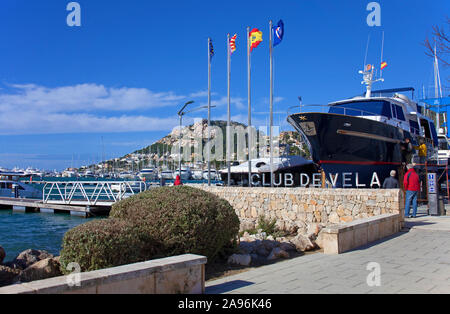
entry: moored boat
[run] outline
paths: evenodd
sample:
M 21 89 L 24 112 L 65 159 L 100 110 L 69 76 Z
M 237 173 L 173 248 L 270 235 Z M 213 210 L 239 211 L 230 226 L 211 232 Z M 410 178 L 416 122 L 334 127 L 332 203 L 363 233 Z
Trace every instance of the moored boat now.
M 389 175 L 391 170 L 399 170 L 405 161 L 405 155 L 402 151 L 402 144 L 408 137 L 413 145 L 418 146 L 420 138 L 425 140 L 429 158 L 436 155 L 437 151 L 438 139 L 436 128 L 432 119 L 426 116 L 424 108 L 401 92 L 414 92 L 414 88 L 404 88 L 376 91 L 372 91 L 374 69 L 359 72 L 364 75 L 364 82 L 368 88 L 365 95 L 351 98 L 331 103 L 325 106 L 303 106 L 301 112 L 289 116 L 288 121 L 305 138 L 311 152 L 313 160 L 325 171 L 327 180 L 335 187 L 354 187 L 359 188 L 380 186 Z

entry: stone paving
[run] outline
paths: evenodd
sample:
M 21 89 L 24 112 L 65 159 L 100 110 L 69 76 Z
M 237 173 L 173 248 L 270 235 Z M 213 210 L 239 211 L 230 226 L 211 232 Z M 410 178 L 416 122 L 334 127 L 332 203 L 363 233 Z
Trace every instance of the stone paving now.
M 254 269 L 246 272 L 206 283 L 206 294 L 301 294 L 362 293 L 450 293 L 450 217 L 429 217 L 421 210 L 417 219 L 406 219 L 405 228 L 402 232 L 385 239 L 370 244 L 340 255 L 326 255 L 322 253 L 307 255 Z M 380 286 L 369 286 L 367 278 L 373 279 L 374 269 L 367 270 L 368 264 L 374 262 L 380 265 Z

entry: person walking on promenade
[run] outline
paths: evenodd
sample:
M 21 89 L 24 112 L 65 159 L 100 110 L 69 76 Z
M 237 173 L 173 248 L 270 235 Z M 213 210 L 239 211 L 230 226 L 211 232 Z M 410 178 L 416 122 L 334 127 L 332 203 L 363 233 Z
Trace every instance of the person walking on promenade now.
M 383 189 L 398 189 L 399 187 L 399 183 L 397 179 L 395 178 L 396 174 L 396 171 L 394 170 L 393 169 L 390 173 L 390 177 L 386 178 L 383 184 Z
M 177 174 L 176 179 L 174 183 L 174 186 L 179 186 L 183 185 L 181 179 L 182 178 L 178 175 Z
M 420 189 L 420 184 L 419 177 L 415 171 L 413 164 L 408 164 L 407 167 L 408 171 L 405 173 L 404 180 L 404 187 L 406 192 L 405 213 L 405 218 L 407 217 L 412 218 L 416 218 L 417 212 L 417 203 L 418 193 Z M 410 212 L 411 202 L 413 207 L 413 213 L 411 217 Z

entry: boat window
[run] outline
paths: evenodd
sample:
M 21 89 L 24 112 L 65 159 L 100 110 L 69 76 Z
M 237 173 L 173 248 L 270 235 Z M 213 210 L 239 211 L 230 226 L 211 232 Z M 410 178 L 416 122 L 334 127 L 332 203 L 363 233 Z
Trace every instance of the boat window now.
M 429 125 L 428 126 L 428 121 L 423 119 L 419 122 L 421 122 L 421 126 L 422 126 L 425 137 L 431 139 L 431 135 Z
M 439 150 L 448 150 L 448 143 L 446 138 L 444 137 L 439 137 L 438 141 L 439 143 Z
M 410 129 L 411 133 L 418 135 L 420 135 L 420 130 L 419 125 L 416 121 L 410 120 L 409 121 L 410 125 Z
M 0 187 L 1 189 L 5 189 L 6 187 L 6 185 L 3 181 L 1 184 L 0 182 Z
M 438 136 L 436 130 L 436 128 L 433 122 L 430 122 L 431 131 L 432 135 L 432 138 L 434 142 L 434 145 L 438 145 Z
M 26 190 L 21 186 L 19 184 L 18 189 L 19 190 Z
M 395 105 L 396 110 L 396 114 L 397 118 L 398 119 L 402 121 L 406 121 L 405 118 L 404 114 L 403 109 L 401 106 Z
M 353 116 L 375 116 L 379 115 L 391 118 L 392 116 L 390 108 L 389 103 L 384 101 L 357 101 L 353 102 L 333 105 L 330 108 L 329 113 L 342 114 Z
M 259 168 L 262 166 L 266 165 L 266 163 L 262 162 L 260 162 L 256 164 L 256 167 Z
M 393 118 L 397 118 L 397 114 L 396 111 L 395 106 L 393 103 L 391 106 L 392 112 L 392 116 Z
M 424 108 L 418 104 L 417 105 L 417 111 L 419 114 L 423 114 L 422 108 Z

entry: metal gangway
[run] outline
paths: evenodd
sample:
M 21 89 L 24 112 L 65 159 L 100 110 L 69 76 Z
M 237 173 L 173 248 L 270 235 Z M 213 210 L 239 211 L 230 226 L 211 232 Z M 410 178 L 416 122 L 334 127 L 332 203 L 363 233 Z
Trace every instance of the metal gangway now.
M 43 204 L 60 204 L 78 206 L 111 206 L 117 202 L 150 189 L 154 185 L 141 181 L 76 181 L 72 182 L 66 181 L 60 182 L 46 182 L 43 188 Z

